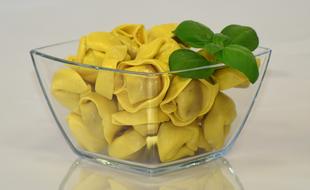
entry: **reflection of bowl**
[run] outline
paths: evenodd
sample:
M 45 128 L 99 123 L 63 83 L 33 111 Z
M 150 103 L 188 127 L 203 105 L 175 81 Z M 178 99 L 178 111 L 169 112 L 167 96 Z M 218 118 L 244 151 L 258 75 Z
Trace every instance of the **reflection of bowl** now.
M 148 189 L 159 190 L 179 190 L 183 189 L 200 190 L 220 190 L 224 189 L 235 190 L 241 190 L 243 188 L 238 178 L 234 173 L 229 163 L 225 159 L 221 158 L 198 167 L 191 168 L 187 170 L 174 172 L 156 177 L 143 176 L 130 173 L 123 172 L 100 165 L 98 165 L 85 159 L 78 159 L 72 166 L 59 187 L 60 190 L 85 190 L 83 189 L 92 190 L 98 189 L 105 190 L 144 190 Z
M 50 109 L 61 131 L 74 152 L 79 155 L 98 160 L 102 163 L 111 166 L 143 173 L 156 174 L 197 165 L 221 156 L 227 152 L 238 136 L 251 110 L 265 74 L 271 53 L 270 49 L 260 47 L 254 53 L 259 61 L 259 77 L 255 84 L 247 87 L 242 83 L 236 88 L 218 92 L 219 86 L 215 80 L 192 80 L 176 77 L 176 72 L 158 72 L 158 67 L 163 66 L 151 60 L 144 61 L 143 68 L 151 72 L 140 72 L 141 67 L 137 67 L 127 62 L 120 64 L 122 71 L 109 68 L 71 62 L 64 59 L 67 55 L 73 54 L 78 45 L 78 41 L 73 41 L 31 50 L 31 54 L 36 72 L 38 78 Z M 223 64 L 211 65 L 212 68 L 223 69 Z M 205 70 L 211 67 L 200 67 L 196 70 Z

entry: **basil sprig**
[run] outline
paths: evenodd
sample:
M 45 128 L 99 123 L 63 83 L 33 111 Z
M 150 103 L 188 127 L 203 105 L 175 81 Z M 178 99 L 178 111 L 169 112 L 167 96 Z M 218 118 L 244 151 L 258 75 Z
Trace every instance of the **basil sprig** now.
M 214 33 L 211 29 L 204 25 L 195 21 L 187 20 L 179 24 L 174 32 L 175 36 L 184 44 L 190 47 L 196 48 L 200 48 L 215 58 L 211 60 L 208 60 L 202 56 L 197 52 L 187 49 L 179 49 L 172 53 L 169 58 L 169 66 L 171 71 L 183 70 L 206 66 L 216 63 L 223 63 L 229 67 L 236 69 L 245 74 L 251 83 L 254 83 L 257 79 L 259 75 L 255 57 L 252 52 L 254 50 L 258 47 L 259 41 L 255 30 L 248 26 L 232 25 L 227 26 L 219 33 Z M 199 69 L 191 71 L 181 72 L 177 72 L 177 74 L 183 77 L 196 79 L 207 78 L 211 76 L 216 69 L 212 68 L 206 69 Z

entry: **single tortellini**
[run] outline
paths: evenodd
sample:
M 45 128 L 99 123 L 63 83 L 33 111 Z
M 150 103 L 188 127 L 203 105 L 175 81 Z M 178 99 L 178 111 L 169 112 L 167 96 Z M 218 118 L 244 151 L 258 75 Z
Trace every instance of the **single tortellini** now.
M 55 73 L 53 77 L 52 82 L 51 88 L 52 94 L 60 104 L 61 104 L 70 110 L 78 113 L 79 111 L 78 106 L 79 108 L 79 102 L 81 97 L 91 92 L 91 88 L 82 78 L 76 71 L 70 68 L 62 68 Z
M 170 54 L 175 51 L 175 50 L 180 49 L 180 45 L 174 40 L 170 38 L 165 38 L 161 37 L 163 38 L 158 38 L 152 41 L 141 46 L 137 53 L 136 59 L 138 60 L 141 59 L 157 59 L 162 61 L 167 64 L 168 64 Z
M 103 59 L 105 54 L 95 50 L 90 50 L 86 52 L 85 55 L 80 63 L 85 64 L 96 66 L 101 66 Z M 97 77 L 97 71 L 93 68 L 88 68 L 80 66 L 70 66 L 74 69 L 82 76 L 84 80 L 90 83 L 95 83 L 95 81 Z M 78 62 L 77 56 L 70 56 L 66 59 L 73 62 Z
M 193 122 L 193 123 L 187 126 L 183 127 L 179 127 L 175 126 L 170 122 L 165 122 L 160 125 L 159 131 L 157 137 L 157 146 L 161 162 L 166 162 L 176 160 L 182 158 L 186 156 L 190 156 L 194 155 L 196 150 L 198 149 L 199 141 L 199 126 L 197 122 Z
M 96 66 L 102 66 L 102 62 L 105 56 L 105 54 L 116 46 L 118 46 L 122 45 L 121 41 L 116 37 L 115 36 L 108 32 L 94 32 L 82 37 L 81 37 L 77 54 L 76 56 L 69 56 L 67 59 L 70 61 L 77 62 L 82 64 L 86 64 Z M 93 68 L 89 68 L 77 66 L 73 66 L 73 68 L 77 70 L 84 80 L 91 83 L 95 83 L 97 75 L 97 70 Z
M 94 130 L 85 125 L 80 115 L 71 112 L 67 118 L 68 126 L 72 134 L 75 138 L 78 144 L 83 148 L 88 151 L 93 152 L 100 152 L 105 148 L 107 144 L 103 137 L 100 136 L 100 134 L 97 134 L 97 130 Z
M 140 47 L 143 44 L 147 42 L 147 36 L 146 31 L 143 24 L 123 24 L 113 29 L 112 33 L 117 36 L 123 36 L 128 38 L 131 40 Z
M 165 24 L 157 25 L 151 28 L 148 32 L 148 41 L 151 41 L 155 39 L 164 37 L 165 38 L 172 38 L 174 36 L 173 31 L 176 29 L 177 25 L 176 23 L 167 23 L 169 24 Z
M 226 90 L 234 87 L 245 88 L 246 88 L 250 86 L 250 82 L 247 77 L 246 75 L 236 69 L 230 68 L 221 68 L 223 69 L 219 69 L 214 72 L 213 77 L 218 83 L 221 91 L 224 90 Z M 256 61 L 258 68 L 260 65 L 260 61 L 258 58 Z
M 225 135 L 227 135 L 229 128 L 231 124 L 234 120 L 237 114 L 236 112 L 236 108 L 234 103 L 233 100 L 223 93 L 219 93 L 216 98 L 213 106 L 210 111 L 206 116 L 202 124 L 205 139 L 212 148 L 213 149 L 219 149 L 223 147 L 225 139 Z
M 207 80 L 196 80 L 188 78 L 182 78 L 178 76 L 175 76 L 172 81 L 169 89 L 165 98 L 160 105 L 162 111 L 168 115 L 174 125 L 179 126 L 184 126 L 188 125 L 201 116 L 207 113 L 211 108 L 214 102 L 216 96 L 218 92 L 218 84 L 210 82 Z
M 121 41 L 123 45 L 127 46 L 129 56 L 133 59 L 136 57 L 136 54 L 139 48 L 142 44 L 146 43 L 147 39 L 146 32 L 144 28 L 144 25 L 140 24 L 125 24 L 117 27 L 112 30 L 113 35 L 117 36 L 120 41 Z
M 90 49 L 102 52 L 102 53 L 106 53 L 112 49 L 113 47 L 122 45 L 121 41 L 115 36 L 112 33 L 108 32 L 93 32 L 84 37 L 85 40 L 84 45 L 80 45 L 79 49 L 78 50 L 78 58 L 83 58 L 86 52 Z M 81 61 L 81 59 L 78 60 Z
M 109 99 L 111 101 L 115 90 L 115 71 L 111 70 L 100 70 L 96 79 L 95 89 L 97 93 Z M 112 69 L 116 69 L 119 63 L 124 60 L 128 59 L 127 48 L 127 47 L 123 45 L 121 46 L 116 46 L 112 49 L 109 50 L 106 54 L 102 62 L 102 66 L 106 68 Z
M 112 116 L 112 120 L 113 124 L 118 125 L 132 126 L 137 132 L 144 136 L 155 134 L 157 133 L 159 125 L 162 122 L 169 121 L 169 117 L 161 111 L 159 107 L 154 107 L 156 108 L 148 108 L 141 110 L 138 111 L 134 113 L 130 113 L 126 111 L 121 111 L 113 114 Z
M 250 81 L 248 79 L 244 74 L 237 70 L 232 68 L 222 68 L 224 69 L 219 69 L 214 72 L 213 76 L 214 78 L 217 82 L 219 84 L 220 90 L 226 90 L 235 87 L 247 87 L 250 85 Z
M 90 93 L 90 94 L 82 98 L 81 99 L 80 104 L 80 108 L 81 116 L 85 125 L 89 128 L 93 130 L 94 132 L 95 133 L 101 136 L 110 144 L 111 144 L 115 136 L 115 135 L 124 127 L 116 125 L 112 123 L 112 114 L 113 114 L 118 111 L 117 110 L 117 106 L 115 102 L 111 101 L 100 95 L 96 93 Z
M 134 130 L 132 129 L 128 129 L 122 134 L 118 137 L 109 145 L 109 149 L 108 152 L 110 156 L 117 158 L 124 159 L 128 159 L 140 150 L 146 145 L 146 141 L 144 137 Z
M 118 101 L 122 108 L 128 112 L 133 113 L 146 108 L 155 107 L 159 106 L 165 95 L 169 87 L 170 80 L 168 74 L 162 74 L 160 75 L 151 73 L 162 72 L 167 71 L 168 66 L 161 61 L 153 59 L 149 59 L 145 60 L 137 60 L 121 62 L 118 68 L 125 71 L 136 72 L 144 72 L 146 75 L 132 74 L 134 73 L 128 74 L 124 73 L 118 75 L 118 83 L 115 92 Z

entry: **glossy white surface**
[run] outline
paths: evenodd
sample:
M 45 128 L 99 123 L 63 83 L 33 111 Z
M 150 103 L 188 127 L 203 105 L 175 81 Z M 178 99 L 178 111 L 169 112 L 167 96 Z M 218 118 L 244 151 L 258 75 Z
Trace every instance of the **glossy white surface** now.
M 0 1 L 0 53 L 1 57 L 0 82 L 1 89 L 0 100 L 0 183 L 1 189 L 57 189 L 76 158 L 63 139 L 50 113 L 40 90 L 31 64 L 31 60 L 28 52 L 32 48 L 76 38 L 90 31 L 111 29 L 115 25 L 126 22 L 138 22 L 152 24 L 190 19 L 199 20 L 208 24 L 213 28 L 219 29 L 228 23 L 236 23 L 252 25 L 259 33 L 263 45 L 274 49 L 268 73 L 255 107 L 245 127 L 231 152 L 226 156 L 245 189 L 279 189 L 284 190 L 295 189 L 304 190 L 309 189 L 310 183 L 310 74 L 310 25 L 308 20 L 310 16 L 309 8 L 310 4 L 308 0 L 296 0 L 289 3 L 263 0 L 259 1 L 209 1 L 166 1 L 162 0 L 150 1 L 123 1 L 119 0 L 109 1 L 41 1 L 37 0 L 21 1 Z

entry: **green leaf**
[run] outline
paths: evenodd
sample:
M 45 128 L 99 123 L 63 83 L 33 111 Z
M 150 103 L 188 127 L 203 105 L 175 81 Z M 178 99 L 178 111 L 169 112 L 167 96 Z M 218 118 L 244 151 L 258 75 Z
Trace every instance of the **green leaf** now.
M 219 45 L 224 46 L 226 46 L 230 44 L 231 42 L 231 38 L 228 36 L 221 33 L 218 33 L 214 34 L 214 35 L 212 39 L 212 42 Z
M 174 71 L 190 69 L 211 65 L 212 64 L 201 55 L 191 50 L 187 49 L 178 49 L 171 54 L 169 58 L 169 63 L 170 71 Z M 175 73 L 178 75 L 182 77 L 188 78 L 199 79 L 207 78 L 214 72 L 214 68 L 210 68 L 206 69 L 201 69 L 190 71 L 181 72 Z
M 245 74 L 251 83 L 254 83 L 257 79 L 259 74 L 257 65 L 255 57 L 250 50 L 242 46 L 234 44 L 225 47 L 221 53 L 219 58 L 221 62 L 231 67 L 232 68 L 236 69 Z
M 244 26 L 238 25 L 233 24 L 226 27 L 221 31 L 221 33 L 230 37 L 231 39 L 231 43 L 241 45 L 248 48 L 248 49 L 252 51 L 256 49 L 258 47 L 259 41 L 257 34 L 255 30 L 248 26 Z
M 205 51 L 206 49 L 206 52 L 212 55 L 213 55 L 218 52 L 222 50 L 224 47 L 224 46 L 213 43 L 210 43 L 206 44 L 203 48 Z
M 179 38 L 184 44 L 197 48 L 201 48 L 207 43 L 211 42 L 214 33 L 213 33 L 211 29 L 204 25 L 200 23 L 191 20 L 187 20 L 179 24 L 174 32 L 178 39 Z

